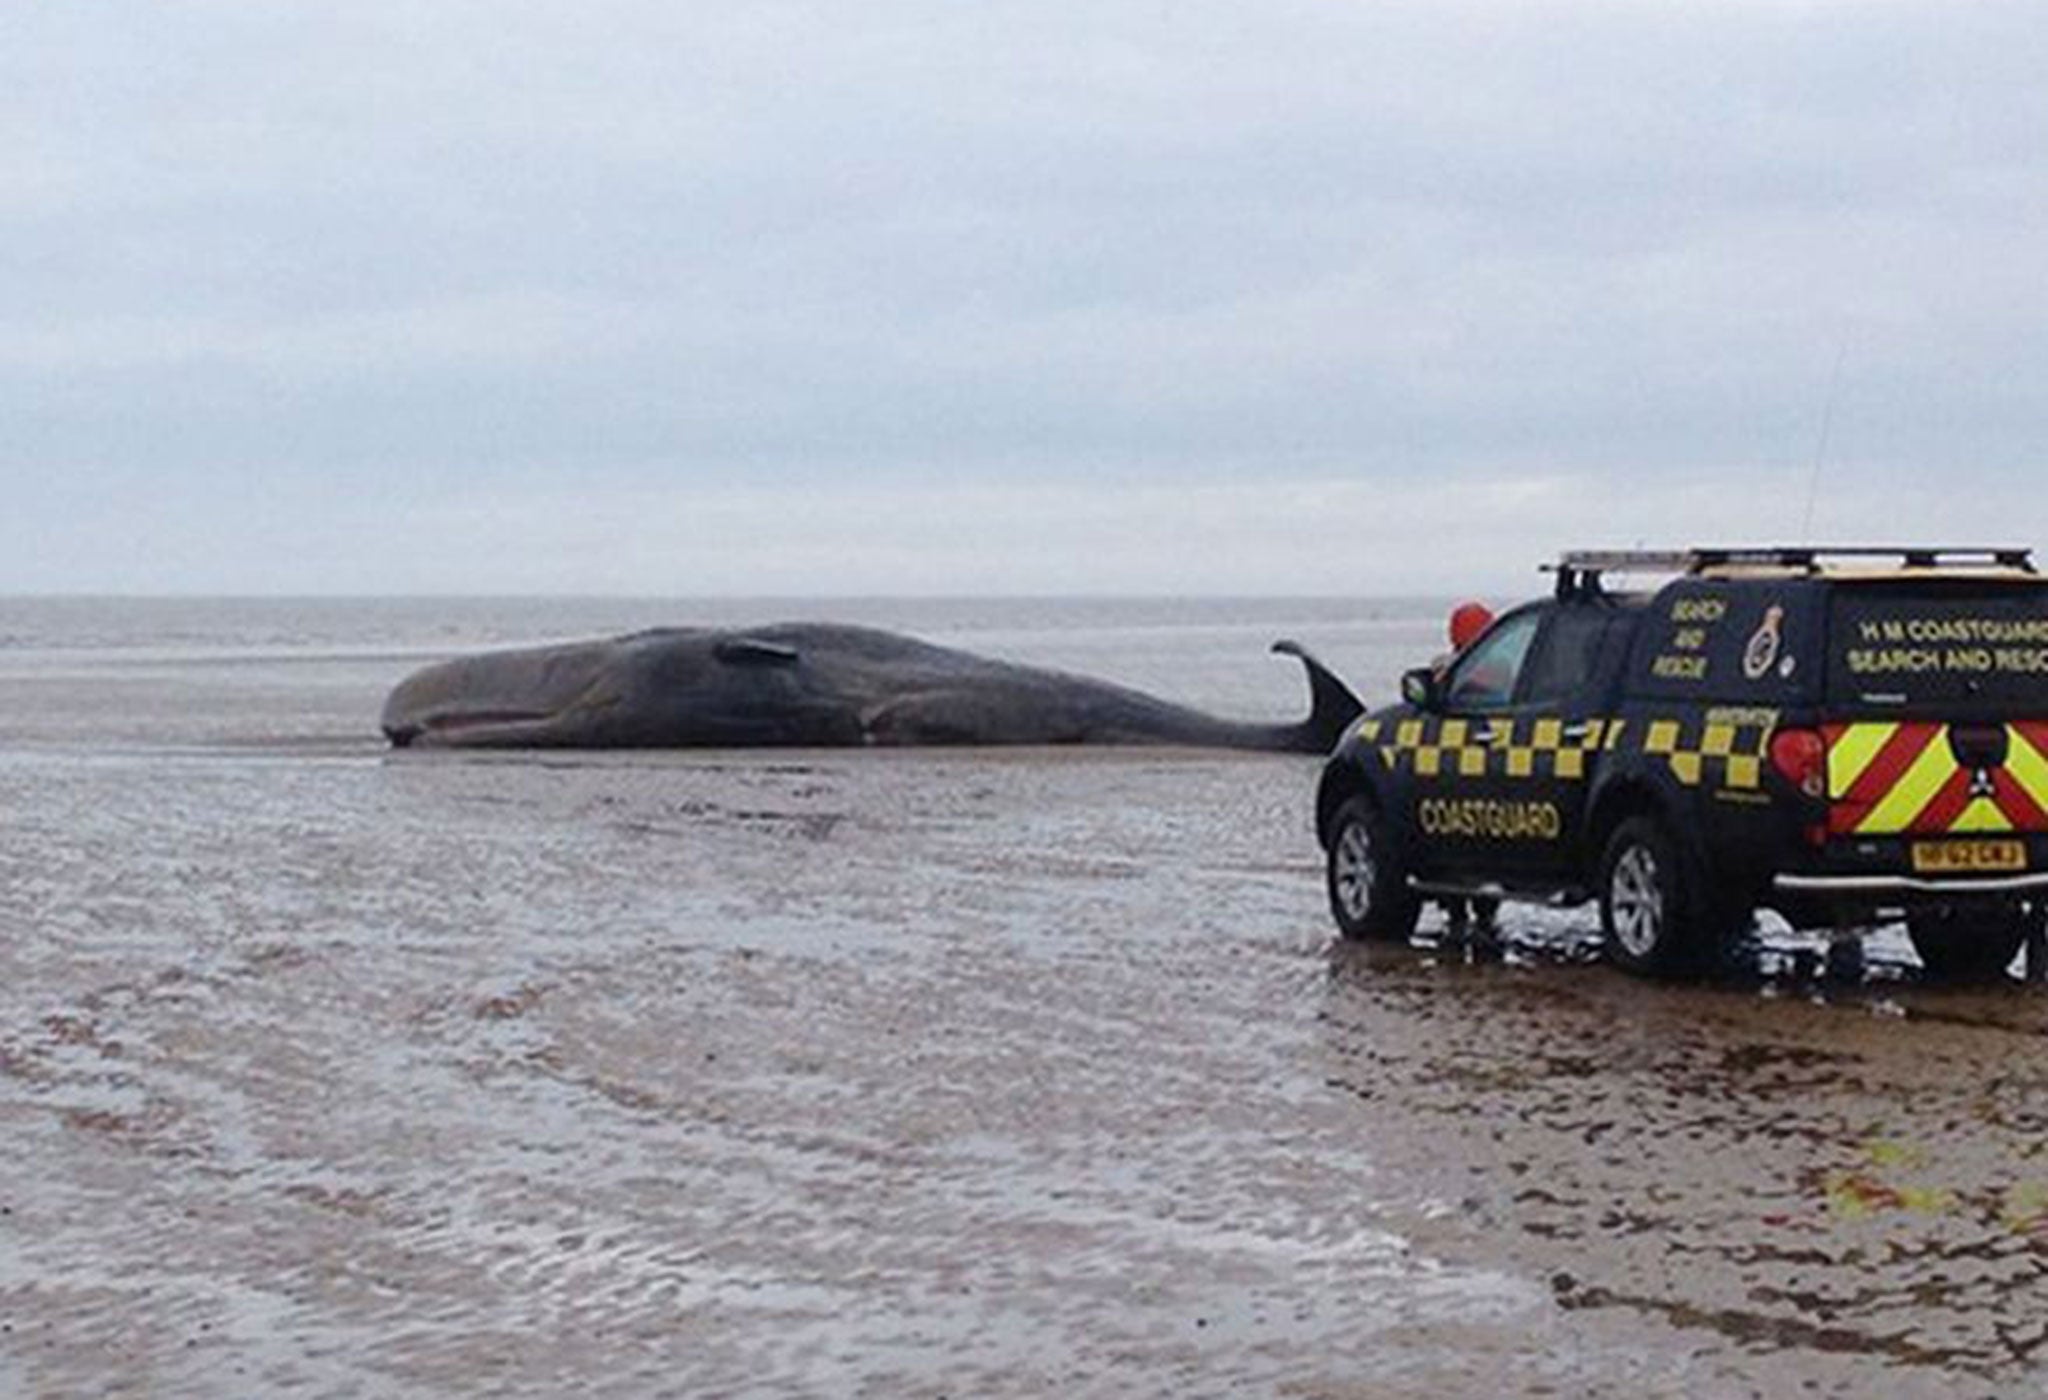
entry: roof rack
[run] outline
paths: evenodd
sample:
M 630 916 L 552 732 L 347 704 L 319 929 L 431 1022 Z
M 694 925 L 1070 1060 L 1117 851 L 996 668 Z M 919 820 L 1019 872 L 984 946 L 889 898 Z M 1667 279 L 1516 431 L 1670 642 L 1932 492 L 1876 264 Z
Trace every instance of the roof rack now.
M 1791 547 L 1699 547 L 1683 550 L 1583 550 L 1563 552 L 1556 564 L 1542 566 L 1558 575 L 1558 597 L 1600 593 L 1603 573 L 1716 574 L 1771 572 L 1817 575 L 1828 571 L 1830 560 L 1889 561 L 1900 570 L 1994 570 L 2036 574 L 2030 549 L 2019 547 L 1907 546 L 1799 546 Z
M 1639 573 L 1674 574 L 1695 572 L 1697 565 L 1696 551 L 1602 550 L 1576 550 L 1562 552 L 1557 563 L 1543 565 L 1541 570 L 1557 574 L 1556 594 L 1560 599 L 1601 594 L 1601 577 L 1607 573 Z

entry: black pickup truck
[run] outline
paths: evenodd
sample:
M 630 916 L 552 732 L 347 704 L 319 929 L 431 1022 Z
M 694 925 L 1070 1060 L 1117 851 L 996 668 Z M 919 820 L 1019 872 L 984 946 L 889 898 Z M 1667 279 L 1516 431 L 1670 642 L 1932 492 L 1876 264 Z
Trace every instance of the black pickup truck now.
M 1635 972 L 1668 973 L 1700 967 L 1766 907 L 1800 928 L 1846 931 L 1902 916 L 1922 962 L 1936 976 L 1984 976 L 2010 965 L 2048 896 L 2048 586 L 2024 549 L 1788 549 L 1566 554 L 1556 566 L 1555 595 L 1510 610 L 1446 666 L 1407 673 L 1401 704 L 1364 715 L 1339 743 L 1322 774 L 1316 811 L 1332 911 L 1346 937 L 1406 939 L 1426 898 L 1530 898 L 1563 905 L 1597 898 L 1609 958 Z M 1654 591 L 1610 591 L 1607 575 L 1669 574 Z

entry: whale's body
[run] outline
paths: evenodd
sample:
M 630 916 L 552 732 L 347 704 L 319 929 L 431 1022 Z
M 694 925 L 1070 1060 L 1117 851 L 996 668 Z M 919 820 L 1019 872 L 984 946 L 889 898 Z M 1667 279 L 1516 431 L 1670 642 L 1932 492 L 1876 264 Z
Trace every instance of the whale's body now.
M 834 624 L 790 623 L 738 631 L 692 628 L 657 629 L 606 640 L 480 654 L 430 665 L 401 681 L 385 702 L 381 725 L 393 745 L 609 748 L 974 744 L 1175 744 L 1326 753 L 1362 707 L 1346 686 L 1299 647 L 1282 641 L 1273 649 L 1303 660 L 1314 696 L 1311 716 L 1297 725 L 1260 725 L 1219 719 L 1127 688 L 1068 674 L 988 659 L 879 630 Z

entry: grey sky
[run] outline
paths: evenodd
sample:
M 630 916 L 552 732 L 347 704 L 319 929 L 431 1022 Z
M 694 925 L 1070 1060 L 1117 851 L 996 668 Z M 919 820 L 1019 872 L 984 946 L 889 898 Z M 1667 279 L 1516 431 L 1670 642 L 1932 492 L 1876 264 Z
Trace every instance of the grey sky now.
M 1797 536 L 1836 361 L 1842 361 L 1813 534 L 2048 542 L 2040 454 L 2048 408 L 2048 12 L 2031 3 L 1129 3 L 1101 0 L 531 4 L 357 0 L 337 8 L 205 2 L 14 7 L 0 23 L 0 470 L 0 591 L 1381 592 L 1514 584 L 1560 545 Z

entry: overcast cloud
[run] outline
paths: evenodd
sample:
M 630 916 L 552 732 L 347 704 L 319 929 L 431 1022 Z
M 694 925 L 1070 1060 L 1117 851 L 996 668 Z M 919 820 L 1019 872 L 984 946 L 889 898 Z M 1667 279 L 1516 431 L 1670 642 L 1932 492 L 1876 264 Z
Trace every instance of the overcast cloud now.
M 1513 583 L 1562 545 L 1777 539 L 1801 534 L 1818 455 L 1812 534 L 2048 542 L 2042 451 L 2048 404 L 2048 11 L 2033 3 L 1374 3 L 937 0 L 271 5 L 157 2 L 13 7 L 0 25 L 0 460 L 0 590 L 287 592 L 1406 592 Z

